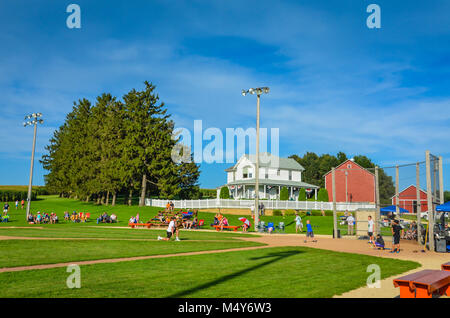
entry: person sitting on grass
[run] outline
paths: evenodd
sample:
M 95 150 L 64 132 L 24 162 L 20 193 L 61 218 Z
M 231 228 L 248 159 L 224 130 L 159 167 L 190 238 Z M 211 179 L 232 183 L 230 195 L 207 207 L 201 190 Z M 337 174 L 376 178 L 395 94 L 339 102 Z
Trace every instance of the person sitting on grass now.
M 70 220 L 70 216 L 68 211 L 65 211 L 64 214 L 64 219 L 65 221 L 69 221 Z
M 28 217 L 28 222 L 30 223 L 34 223 L 34 217 L 32 213 L 30 212 L 29 216 Z
M 135 224 L 136 222 L 136 220 L 134 216 L 131 216 L 129 220 L 129 224 Z
M 111 224 L 112 223 L 117 223 L 117 217 L 113 212 L 110 217 Z
M 380 234 L 377 234 L 376 239 L 373 245 L 374 247 L 375 248 L 381 250 L 379 249 L 385 250 L 385 244 L 384 240 Z
M 9 222 L 9 215 L 7 214 L 3 216 L 2 221 L 2 222 L 6 223 Z
M 310 220 L 307 220 L 306 223 L 307 230 L 306 239 L 304 242 L 305 243 L 307 243 L 308 237 L 311 237 L 312 241 L 313 242 L 317 242 L 317 240 L 314 240 L 314 235 L 311 223 L 310 224 Z

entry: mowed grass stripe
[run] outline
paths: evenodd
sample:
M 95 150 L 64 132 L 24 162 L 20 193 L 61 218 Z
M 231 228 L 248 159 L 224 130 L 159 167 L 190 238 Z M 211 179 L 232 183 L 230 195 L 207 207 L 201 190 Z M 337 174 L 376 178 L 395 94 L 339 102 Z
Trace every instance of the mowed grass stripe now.
M 0 268 L 71 262 L 140 256 L 163 255 L 168 254 L 228 249 L 255 246 L 263 246 L 263 244 L 245 241 L 213 242 L 193 241 L 186 240 L 178 242 L 172 241 L 137 241 L 115 240 L 78 240 L 2 240 L 2 256 L 0 259 Z
M 421 266 L 414 262 L 322 250 L 303 247 L 281 247 L 260 249 L 167 258 L 159 258 L 121 263 L 101 264 L 81 266 L 81 289 L 69 289 L 65 283 L 69 275 L 64 268 L 47 269 L 36 271 L 0 273 L 0 297 L 140 297 L 181 297 L 185 298 L 196 297 L 218 298 L 223 297 L 239 298 L 254 297 L 272 298 L 283 297 L 331 297 L 364 286 L 369 275 L 366 271 L 368 265 L 377 264 L 381 269 L 381 279 L 402 273 Z
M 0 227 L 0 236 L 38 237 L 57 238 L 76 238 L 80 237 L 87 238 L 139 238 L 143 239 L 150 238 L 155 238 L 159 235 L 165 235 L 165 228 L 158 230 L 120 228 L 109 228 L 81 226 L 70 226 L 65 224 L 55 225 L 36 225 L 39 227 L 35 228 L 31 226 L 28 228 L 18 228 Z M 212 240 L 216 239 L 225 240 L 234 240 L 243 237 L 249 237 L 249 234 L 243 234 L 227 232 L 207 232 L 192 230 L 180 230 L 180 238 L 185 238 L 199 240 Z

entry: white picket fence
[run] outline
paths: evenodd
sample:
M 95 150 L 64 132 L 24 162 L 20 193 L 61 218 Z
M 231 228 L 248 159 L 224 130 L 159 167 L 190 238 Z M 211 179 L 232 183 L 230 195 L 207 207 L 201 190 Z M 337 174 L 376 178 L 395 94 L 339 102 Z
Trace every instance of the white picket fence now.
M 176 209 L 197 209 L 220 208 L 246 208 L 250 209 L 254 202 L 253 200 L 216 199 L 188 200 L 175 200 L 153 199 L 146 198 L 145 201 L 145 205 L 149 206 L 165 208 L 169 201 L 173 202 Z M 333 202 L 301 201 L 291 201 L 269 200 L 260 200 L 264 205 L 265 209 L 278 209 L 311 210 L 333 210 Z M 375 204 L 362 202 L 364 203 L 336 203 L 336 207 L 337 211 L 354 211 L 358 209 L 375 209 Z

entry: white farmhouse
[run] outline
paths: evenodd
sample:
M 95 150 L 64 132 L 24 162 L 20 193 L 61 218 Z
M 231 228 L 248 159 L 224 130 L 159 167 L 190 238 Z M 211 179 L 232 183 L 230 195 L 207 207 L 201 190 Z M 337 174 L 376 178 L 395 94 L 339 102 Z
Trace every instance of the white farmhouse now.
M 266 153 L 261 153 L 259 163 L 259 199 L 279 199 L 280 191 L 282 187 L 287 187 L 290 195 L 290 200 L 297 200 L 300 188 L 304 188 L 309 193 L 314 192 L 316 198 L 319 187 L 317 186 L 302 182 L 302 172 L 305 170 L 298 162 L 291 158 L 282 158 Z M 229 188 L 231 197 L 235 199 L 251 199 L 255 198 L 255 169 L 256 155 L 250 155 L 246 154 L 241 157 L 235 165 L 225 170 L 227 173 L 227 183 L 217 189 L 217 195 L 219 198 L 220 189 L 225 186 Z

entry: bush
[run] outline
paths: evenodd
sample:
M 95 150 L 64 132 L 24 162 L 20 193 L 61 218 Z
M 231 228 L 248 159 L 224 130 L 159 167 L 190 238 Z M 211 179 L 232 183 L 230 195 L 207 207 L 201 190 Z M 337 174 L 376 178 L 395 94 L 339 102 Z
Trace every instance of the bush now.
M 273 216 L 282 216 L 282 211 L 278 209 L 274 210 L 273 211 Z
M 284 200 L 285 201 L 289 199 L 289 192 L 287 188 L 288 187 L 282 187 L 280 191 L 280 200 Z
M 287 216 L 294 216 L 296 212 L 297 211 L 289 209 L 285 211 L 284 215 Z
M 321 188 L 318 193 L 318 201 L 325 202 L 329 202 L 329 199 L 328 192 L 325 188 Z
M 226 187 L 222 187 L 220 191 L 220 199 L 229 199 L 230 197 L 230 195 L 228 187 L 224 186 Z
M 306 201 L 306 190 L 303 188 L 302 187 L 299 191 L 298 201 Z

